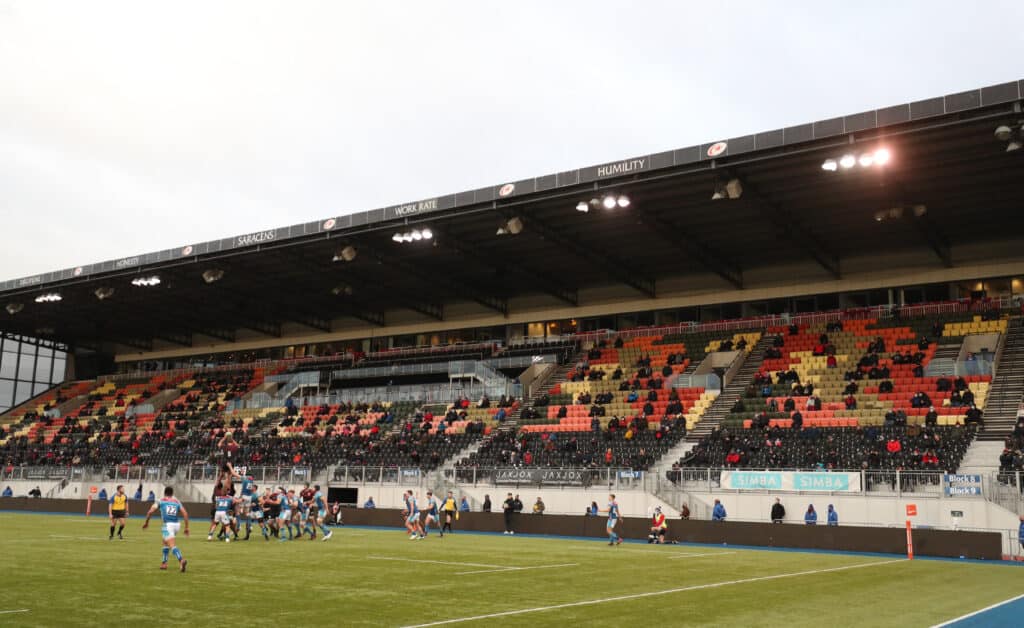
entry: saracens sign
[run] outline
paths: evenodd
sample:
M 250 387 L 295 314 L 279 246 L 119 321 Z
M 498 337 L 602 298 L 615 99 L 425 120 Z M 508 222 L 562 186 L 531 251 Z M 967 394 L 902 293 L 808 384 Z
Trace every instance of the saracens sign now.
M 267 230 L 235 237 L 235 247 L 241 247 L 254 245 L 272 241 L 276 239 L 277 234 L 277 230 Z
M 495 484 L 545 484 L 562 485 L 566 484 L 577 485 L 589 484 L 591 474 L 589 470 L 566 469 L 512 469 L 496 469 L 494 477 Z

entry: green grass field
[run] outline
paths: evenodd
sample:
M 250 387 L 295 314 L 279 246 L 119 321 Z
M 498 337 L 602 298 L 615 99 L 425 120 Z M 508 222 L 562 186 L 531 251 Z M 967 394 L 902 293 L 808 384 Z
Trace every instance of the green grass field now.
M 207 542 L 203 520 L 181 544 L 189 565 L 189 572 L 159 571 L 160 527 L 142 531 L 140 519 L 130 519 L 125 541 L 108 541 L 104 518 L 0 513 L 0 626 L 131 625 L 409 626 L 454 620 L 451 625 L 553 626 L 696 625 L 763 626 L 930 626 L 1020 594 L 1024 587 L 1024 569 L 1012 566 L 812 553 L 743 550 L 726 547 L 623 545 L 614 548 L 595 541 L 464 534 L 409 542 L 401 530 L 337 529 L 331 541 L 264 542 L 261 537 L 239 543 Z

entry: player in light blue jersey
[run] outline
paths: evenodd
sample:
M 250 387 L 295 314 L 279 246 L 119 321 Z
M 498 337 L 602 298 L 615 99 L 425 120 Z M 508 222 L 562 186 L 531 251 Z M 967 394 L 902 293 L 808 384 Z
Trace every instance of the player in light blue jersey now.
M 279 513 L 277 518 L 273 524 L 280 541 L 287 541 L 291 536 L 291 532 L 290 523 L 292 514 L 291 511 L 291 503 L 288 497 L 288 494 L 283 487 L 279 487 L 277 492 L 268 502 L 279 509 Z M 288 535 L 285 534 L 286 528 Z
M 254 522 L 258 525 L 265 540 L 269 540 L 269 532 L 263 506 L 265 496 L 260 496 L 257 491 L 257 487 L 253 484 L 248 511 L 248 522 Z M 249 538 L 248 532 L 246 538 Z M 265 495 L 269 495 L 268 491 Z
M 429 489 L 426 494 L 426 505 L 424 511 L 425 515 L 422 527 L 424 538 L 429 534 L 429 529 L 432 522 L 436 524 L 440 529 L 439 512 L 439 506 L 437 500 Z M 443 537 L 443 531 L 439 534 Z
M 617 545 L 622 543 L 622 538 L 618 536 L 615 530 L 620 514 L 619 508 L 614 494 L 610 494 L 609 499 L 608 508 L 601 511 L 608 513 L 606 528 L 609 538 L 609 545 Z
M 410 534 L 409 539 L 412 540 L 423 538 L 422 527 L 420 521 L 420 513 L 418 509 L 416 500 L 411 490 L 407 490 L 404 494 L 403 498 L 404 504 L 403 516 L 405 517 L 405 525 Z
M 327 541 L 334 533 L 327 529 L 323 522 L 323 517 L 327 512 L 327 504 L 325 499 L 322 494 L 320 485 L 315 485 L 313 497 L 308 504 L 309 508 L 308 521 L 307 527 L 311 530 L 312 539 L 316 539 L 316 528 L 320 529 L 323 535 L 323 540 Z
M 234 531 L 237 535 L 237 530 L 229 512 L 234 504 L 234 498 L 222 490 L 221 492 L 215 495 L 214 500 L 215 507 L 214 516 L 208 535 L 207 541 L 213 541 L 214 536 L 213 534 L 218 524 L 222 526 L 221 532 L 224 534 L 225 542 L 230 542 L 232 536 L 227 532 Z
M 163 541 L 161 570 L 167 570 L 168 553 L 172 553 L 179 562 L 181 573 L 186 571 L 187 561 L 183 557 L 180 549 L 176 547 L 175 537 L 181 525 L 179 519 L 184 520 L 184 535 L 189 536 L 189 517 L 185 508 L 173 495 L 173 487 L 165 487 L 163 499 L 153 504 L 147 513 L 142 529 L 147 529 L 151 518 L 155 512 L 159 512 L 162 520 L 162 533 Z
M 245 526 L 245 540 L 249 540 L 251 533 L 251 522 L 250 511 L 253 502 L 253 498 L 256 494 L 256 486 L 251 475 L 244 475 L 241 480 L 241 499 L 237 500 L 235 508 L 235 514 L 240 526 L 244 520 Z

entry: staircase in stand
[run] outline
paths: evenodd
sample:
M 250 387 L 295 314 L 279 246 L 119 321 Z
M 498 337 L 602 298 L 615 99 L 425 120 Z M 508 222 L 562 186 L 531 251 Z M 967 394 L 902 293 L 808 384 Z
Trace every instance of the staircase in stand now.
M 734 378 L 724 389 L 707 410 L 701 420 L 687 436 L 686 442 L 695 443 L 709 435 L 713 429 L 719 425 L 735 403 L 743 394 L 752 381 L 753 377 L 761 368 L 764 358 L 764 351 L 774 343 L 776 336 L 766 334 L 759 340 L 750 353 L 739 358 L 745 360 Z
M 984 410 L 984 425 L 978 436 L 979 441 L 1001 441 L 1011 433 L 1015 425 L 1019 407 L 1024 389 L 1024 329 L 1021 318 L 1015 317 L 1009 321 L 1007 331 L 996 367 L 996 375 L 991 386 Z
M 532 407 L 536 400 L 546 394 L 555 386 L 566 382 L 570 373 L 583 358 L 583 353 L 577 353 L 568 357 L 565 363 L 557 364 L 538 380 L 534 381 L 531 395 L 523 399 L 518 407 L 504 421 L 497 431 L 502 432 L 515 431 L 523 409 L 527 407 Z

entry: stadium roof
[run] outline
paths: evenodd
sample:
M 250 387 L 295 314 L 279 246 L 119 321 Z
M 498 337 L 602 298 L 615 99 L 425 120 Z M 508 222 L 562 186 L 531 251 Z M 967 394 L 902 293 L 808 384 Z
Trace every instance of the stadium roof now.
M 332 321 L 349 316 L 375 327 L 390 322 L 385 312 L 412 311 L 427 320 L 444 320 L 446 306 L 461 301 L 507 317 L 510 299 L 536 294 L 562 305 L 580 306 L 580 290 L 614 284 L 629 287 L 639 298 L 656 296 L 662 280 L 712 275 L 724 288 L 746 289 L 745 272 L 765 265 L 812 261 L 823 278 L 841 278 L 846 259 L 904 248 L 927 249 L 936 265 L 955 266 L 954 246 L 1004 240 L 1021 231 L 1024 194 L 1020 176 L 1024 149 L 1011 153 L 992 135 L 997 126 L 1009 125 L 1019 139 L 1024 80 L 930 99 L 558 173 L 352 214 L 0 282 L 0 311 L 0 329 L 79 344 L 122 343 L 145 348 L 155 339 L 190 347 L 193 333 L 233 342 L 238 328 L 280 337 L 282 324 L 295 323 L 314 330 L 331 331 Z M 824 160 L 872 153 L 888 149 L 892 160 L 883 166 L 822 169 Z M 579 212 L 575 206 L 606 195 L 629 195 L 630 207 Z M 429 228 L 434 238 L 398 244 L 393 235 Z M 159 286 L 136 287 L 131 280 L 158 275 Z M 522 233 L 495 235 L 517 217 Z M 738 199 L 711 200 L 715 190 L 726 195 L 742 190 Z M 38 296 L 58 292 L 60 302 L 35 302 Z M 332 261 L 348 246 L 352 261 Z M 202 274 L 224 271 L 220 279 L 208 283 Z M 114 291 L 102 300 L 96 294 L 100 288 Z M 723 188 L 734 179 L 741 187 Z

